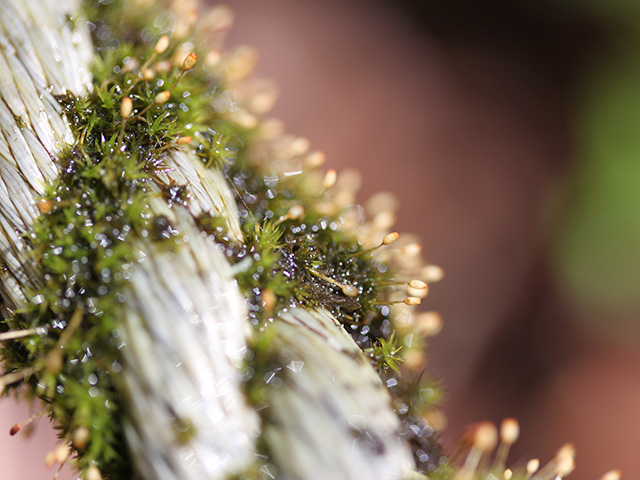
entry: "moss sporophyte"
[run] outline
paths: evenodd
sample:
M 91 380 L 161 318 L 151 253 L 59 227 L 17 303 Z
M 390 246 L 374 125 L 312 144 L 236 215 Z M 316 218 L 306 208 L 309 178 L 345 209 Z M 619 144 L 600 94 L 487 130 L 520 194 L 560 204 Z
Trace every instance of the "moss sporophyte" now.
M 86 2 L 78 13 L 74 1 L 64 1 L 65 16 L 36 17 L 27 5 L 10 0 L 0 22 L 7 31 L 7 42 L 23 49 L 18 57 L 25 66 L 7 70 L 20 85 L 0 126 L 31 149 L 15 161 L 1 177 L 26 206 L 22 209 L 3 204 L 1 221 L 8 240 L 3 239 L 2 272 L 3 317 L 1 338 L 4 376 L 0 377 L 0 389 L 43 400 L 42 414 L 53 418 L 63 442 L 46 460 L 62 467 L 69 458 L 86 479 L 177 478 L 296 478 L 335 478 L 344 466 L 319 447 L 328 435 L 349 456 L 345 464 L 373 476 L 430 474 L 430 478 L 451 478 L 453 471 L 441 453 L 434 428 L 440 394 L 436 383 L 424 379 L 424 338 L 437 333 L 442 321 L 434 311 L 416 315 L 414 308 L 443 273 L 438 267 L 422 264 L 419 244 L 390 230 L 395 217 L 388 196 L 379 195 L 369 200 L 365 214 L 355 201 L 358 180 L 352 173 L 321 172 L 324 154 L 310 151 L 307 140 L 282 133 L 279 122 L 261 118 L 274 99 L 263 83 L 247 81 L 256 57 L 247 47 L 221 54 L 219 46 L 233 16 L 226 7 L 215 7 L 201 21 L 210 30 L 207 49 L 197 26 L 198 11 L 175 1 L 167 8 L 141 2 L 110 1 Z M 477 451 L 486 452 L 495 432 L 485 425 L 476 431 L 465 466 L 456 474 L 475 476 Z M 76 67 L 91 57 L 90 77 L 65 78 L 47 58 L 70 54 Z M 41 125 L 32 105 L 39 100 L 51 119 L 51 127 Z M 44 42 L 39 31 L 64 32 L 56 42 Z M 500 450 L 493 469 L 505 469 Z M 14 435 L 31 419 L 12 428 Z

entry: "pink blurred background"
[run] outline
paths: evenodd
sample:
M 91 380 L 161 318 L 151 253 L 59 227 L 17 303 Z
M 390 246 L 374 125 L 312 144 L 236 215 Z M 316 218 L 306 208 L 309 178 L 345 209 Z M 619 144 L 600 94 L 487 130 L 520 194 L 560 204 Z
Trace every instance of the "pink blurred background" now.
M 398 230 L 417 232 L 423 240 L 423 255 L 446 269 L 446 280 L 433 286 L 424 307 L 442 312 L 446 328 L 429 345 L 429 372 L 442 379 L 447 396 L 445 408 L 449 421 L 445 436 L 450 447 L 467 423 L 513 416 L 520 420 L 523 435 L 510 456 L 513 463 L 536 456 L 547 461 L 563 442 L 574 441 L 578 451 L 575 480 L 597 479 L 610 468 L 620 468 L 627 479 L 640 478 L 636 452 L 640 441 L 640 341 L 637 304 L 618 307 L 581 294 L 585 289 L 570 282 L 572 271 L 557 254 L 562 244 L 580 252 L 579 242 L 573 247 L 563 229 L 574 217 L 572 180 L 583 167 L 584 123 L 579 115 L 593 115 L 579 95 L 593 51 L 605 36 L 595 16 L 505 6 L 498 2 L 482 2 L 472 6 L 460 1 L 444 7 L 443 2 L 235 0 L 228 2 L 237 16 L 228 45 L 250 44 L 260 51 L 259 76 L 273 78 L 282 92 L 273 115 L 284 120 L 290 132 L 309 138 L 314 148 L 325 150 L 330 167 L 360 169 L 364 180 L 361 201 L 380 189 L 394 192 L 400 199 Z M 53 471 L 44 471 L 43 456 L 55 443 L 43 420 L 33 440 L 0 436 L 4 478 L 47 478 Z M 27 416 L 26 410 L 4 401 L 0 410 L 0 433 Z M 584 263 L 619 247 L 614 243 L 601 243 Z

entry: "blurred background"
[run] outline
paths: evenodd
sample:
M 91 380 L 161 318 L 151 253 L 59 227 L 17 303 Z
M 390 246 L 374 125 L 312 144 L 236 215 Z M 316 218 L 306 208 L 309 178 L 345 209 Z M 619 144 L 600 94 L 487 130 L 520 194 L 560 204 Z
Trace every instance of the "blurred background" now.
M 511 455 L 511 464 L 537 457 L 547 461 L 561 444 L 571 440 L 577 447 L 577 469 L 570 479 L 595 480 L 609 469 L 619 468 L 627 479 L 640 478 L 637 450 L 640 443 L 640 117 L 640 3 L 622 0 L 567 0 L 513 1 L 325 0 L 229 0 L 237 18 L 227 45 L 250 44 L 260 51 L 259 76 L 275 79 L 281 93 L 273 115 L 285 121 L 289 132 L 309 138 L 313 147 L 326 152 L 330 168 L 358 168 L 363 178 L 362 200 L 381 189 L 394 192 L 400 201 L 397 230 L 416 232 L 422 239 L 424 257 L 446 269 L 446 280 L 433 286 L 424 308 L 442 312 L 446 328 L 429 345 L 429 373 L 442 379 L 446 394 L 446 445 L 452 446 L 467 423 L 514 416 L 521 422 L 522 434 Z M 39 421 L 36 439 L 0 437 L 4 457 L 17 459 L 28 447 L 31 458 L 6 478 L 47 478 L 41 463 L 55 436 Z M 26 416 L 26 409 L 2 403 L 0 434 Z

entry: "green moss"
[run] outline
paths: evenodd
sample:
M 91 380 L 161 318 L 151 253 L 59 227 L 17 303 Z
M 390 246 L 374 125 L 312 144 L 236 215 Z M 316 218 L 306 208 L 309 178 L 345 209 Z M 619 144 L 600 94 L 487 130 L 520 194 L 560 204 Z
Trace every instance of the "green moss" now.
M 180 68 L 159 72 L 150 80 L 144 80 L 134 65 L 152 57 L 157 38 L 168 31 L 169 18 L 160 9 L 127 8 L 125 1 L 85 2 L 86 15 L 92 22 L 97 54 L 93 68 L 94 86 L 92 93 L 79 99 L 68 93 L 59 99 L 78 141 L 56 159 L 62 175 L 48 189 L 40 206 L 43 212 L 26 237 L 34 251 L 34 261 L 42 274 L 42 287 L 33 292 L 34 303 L 6 323 L 10 329 L 42 327 L 48 334 L 7 343 L 3 350 L 7 370 L 35 367 L 36 374 L 27 379 L 28 394 L 42 398 L 59 425 L 60 435 L 70 441 L 76 428 L 89 428 L 90 441 L 78 454 L 76 464 L 82 471 L 95 462 L 106 479 L 130 478 L 134 473 L 123 436 L 122 422 L 125 414 L 121 399 L 117 328 L 121 317 L 130 268 L 137 260 L 130 242 L 140 237 L 162 242 L 166 248 L 175 248 L 167 217 L 153 215 L 148 205 L 168 153 L 177 148 L 178 137 L 193 136 L 193 150 L 207 167 L 220 169 L 231 183 L 239 209 L 244 241 L 240 245 L 227 237 L 225 219 L 203 215 L 197 220 L 201 230 L 215 237 L 231 262 L 236 265 L 238 283 L 245 295 L 256 335 L 246 373 L 248 398 L 258 407 L 267 402 L 263 392 L 263 374 L 276 360 L 270 347 L 273 330 L 268 327 L 281 309 L 296 305 L 327 308 L 340 320 L 382 375 L 383 381 L 398 379 L 402 388 L 390 389 L 400 415 L 408 426 L 427 428 L 418 421 L 422 405 L 415 404 L 417 384 L 402 382 L 397 367 L 397 346 L 388 307 L 379 305 L 389 299 L 387 283 L 393 276 L 386 266 L 364 251 L 353 233 L 342 230 L 340 217 L 321 214 L 316 207 L 322 193 L 307 187 L 313 183 L 308 174 L 278 178 L 250 160 L 256 131 L 237 126 L 213 107 L 226 93 L 219 76 L 200 64 L 182 76 Z M 161 186 L 161 197 L 170 205 L 188 203 L 189 186 L 173 184 Z M 176 441 L 187 442 L 198 426 L 176 417 Z M 119 108 L 126 96 L 132 100 L 133 113 L 124 121 Z M 266 460 L 256 465 L 256 475 L 269 466 L 266 446 L 260 441 L 259 450 Z M 284 219 L 291 208 L 300 204 L 307 212 L 298 219 Z M 163 105 L 153 104 L 157 94 L 174 86 L 169 100 Z M 346 295 L 341 285 L 356 287 L 357 295 Z M 160 58 L 168 58 L 175 54 L 174 42 Z M 78 327 L 69 328 L 73 318 L 80 319 Z M 61 359 L 51 352 L 63 351 Z
M 72 440 L 75 429 L 83 427 L 90 431 L 89 442 L 77 453 L 76 466 L 82 471 L 95 462 L 106 479 L 129 478 L 134 474 L 123 434 L 124 412 L 119 374 L 121 368 L 117 333 L 131 266 L 137 259 L 130 242 L 136 238 L 160 239 L 167 248 L 173 248 L 172 235 L 166 235 L 166 218 L 153 216 L 149 206 L 153 185 L 164 167 L 164 157 L 177 146 L 176 139 L 215 121 L 212 109 L 204 106 L 216 92 L 216 85 L 202 72 L 193 79 L 184 74 L 173 91 L 171 100 L 163 105 L 154 105 L 155 96 L 177 80 L 181 70 L 166 72 L 149 81 L 142 80 L 138 73 L 127 72 L 125 67 L 132 58 L 150 58 L 153 50 L 148 30 L 141 31 L 146 39 L 122 25 L 119 20 L 111 25 L 111 36 L 98 41 L 98 54 L 94 67 L 94 89 L 88 96 L 77 98 L 69 93 L 58 98 L 78 141 L 58 156 L 60 176 L 47 190 L 40 203 L 42 214 L 25 237 L 33 252 L 33 260 L 42 275 L 42 287 L 32 293 L 33 303 L 6 322 L 6 328 L 17 329 L 40 327 L 48 333 L 4 344 L 2 353 L 7 371 L 33 368 L 36 373 L 26 379 L 28 395 L 41 398 L 57 422 L 61 437 Z M 169 204 L 186 201 L 185 186 L 168 185 L 162 194 Z M 203 161 L 217 165 L 226 159 L 220 150 L 212 147 L 202 154 Z M 176 418 L 176 437 L 183 442 L 193 433 L 193 428 Z M 125 96 L 133 100 L 133 115 L 124 121 L 119 110 Z M 104 17 L 95 24 L 106 25 Z M 97 14 L 102 8 L 88 10 Z
M 400 373 L 398 364 L 402 362 L 402 358 L 398 356 L 398 353 L 402 347 L 395 335 L 394 331 L 388 339 L 380 338 L 374 345 L 366 349 L 365 352 L 378 366 L 380 373 L 389 369 L 398 374 Z
M 241 220 L 241 227 L 245 235 L 245 248 L 233 256 L 239 261 L 253 258 L 237 278 L 248 297 L 254 325 L 262 325 L 270 317 L 275 317 L 280 309 L 295 305 L 326 308 L 340 320 L 362 348 L 368 348 L 380 338 L 387 338 L 391 333 L 388 309 L 374 302 L 387 300 L 387 293 L 382 281 L 389 279 L 387 268 L 368 254 L 360 255 L 362 248 L 355 235 L 341 229 L 340 218 L 322 215 L 313 208 L 320 198 L 302 191 L 306 181 L 305 172 L 293 179 L 282 178 L 276 179 L 240 154 L 236 161 L 223 166 L 225 174 L 233 185 Z M 262 295 L 265 290 L 275 293 L 277 298 L 276 311 L 264 312 Z M 285 219 L 291 207 L 301 205 L 306 211 L 302 219 Z M 357 296 L 347 296 L 336 283 L 357 288 Z M 218 241 L 224 241 L 224 235 L 218 234 Z
M 395 335 L 389 308 L 380 304 L 389 300 L 389 284 L 394 274 L 370 254 L 364 253 L 361 245 L 353 233 L 342 230 L 340 218 L 322 215 L 315 210 L 319 197 L 305 193 L 306 172 L 292 178 L 279 178 L 277 183 L 272 175 L 255 165 L 241 152 L 234 162 L 223 164 L 224 173 L 234 186 L 245 241 L 243 245 L 234 245 L 225 234 L 223 224 L 210 218 L 201 218 L 201 226 L 225 246 L 228 257 L 242 267 L 236 278 L 247 299 L 252 322 L 258 329 L 247 385 L 248 397 L 262 416 L 268 422 L 268 388 L 264 382 L 265 373 L 278 367 L 277 356 L 269 347 L 271 336 L 269 326 L 280 310 L 296 305 L 327 308 L 340 321 L 367 355 L 385 383 L 389 385 L 395 408 L 402 421 L 419 469 L 426 473 L 436 471 L 444 458 L 438 440 L 438 436 L 424 419 L 424 414 L 436 404 L 439 388 L 434 384 L 426 385 L 421 378 L 402 377 L 399 368 L 400 338 Z M 307 212 L 302 219 L 280 221 L 294 205 L 302 205 Z M 358 296 L 349 297 L 332 281 L 357 287 Z M 275 293 L 275 303 L 269 308 L 269 300 Z
M 275 294 L 277 301 L 274 312 L 267 312 L 267 316 L 276 316 L 279 310 L 294 303 L 328 308 L 341 319 L 364 349 L 380 338 L 387 338 L 391 332 L 387 310 L 370 303 L 385 298 L 383 289 L 377 288 L 378 281 L 388 278 L 384 267 L 368 256 L 351 257 L 361 249 L 357 239 L 348 233 L 340 231 L 338 219 L 319 215 L 312 206 L 319 199 L 307 190 L 305 173 L 295 178 L 276 180 L 251 160 L 247 146 L 252 144 L 254 130 L 241 128 L 216 112 L 213 105 L 225 92 L 216 75 L 204 68 L 198 68 L 181 79 L 167 104 L 147 111 L 146 122 L 128 122 L 124 135 L 151 151 L 169 143 L 179 135 L 195 138 L 195 152 L 207 167 L 221 168 L 233 187 L 240 212 L 241 226 L 245 236 L 245 247 L 227 245 L 227 255 L 234 263 L 253 258 L 237 278 L 246 295 L 255 326 L 264 324 L 262 292 L 267 289 Z M 152 10 L 145 19 L 136 15 L 125 18 L 121 29 L 144 32 L 140 37 L 118 30 L 112 30 L 109 36 L 103 31 L 97 45 L 102 59 L 96 66 L 96 84 L 102 85 L 103 108 L 93 116 L 100 125 L 88 126 L 88 137 L 118 124 L 118 106 L 124 96 L 129 95 L 138 109 L 151 105 L 156 95 L 174 82 L 177 72 L 159 75 L 153 84 L 141 82 L 135 73 L 115 74 L 113 65 L 123 66 L 126 59 L 141 58 L 140 49 L 151 55 L 157 36 L 167 32 L 161 12 Z M 115 2 L 106 7 L 101 5 L 94 6 L 92 18 L 101 18 L 96 24 L 96 32 L 106 25 L 112 29 L 123 3 Z M 268 236 L 272 224 L 296 204 L 304 205 L 309 212 L 302 222 L 284 221 L 279 227 L 277 241 Z M 213 234 L 221 242 L 228 244 L 223 223 L 212 219 L 205 215 L 198 220 L 203 230 Z M 357 286 L 359 292 L 356 300 L 346 296 L 335 286 L 314 275 L 311 269 L 337 281 Z M 165 196 L 169 201 L 184 200 L 189 186 L 174 185 L 165 189 Z M 80 111 L 72 112 L 74 119 L 86 114 L 87 106 L 76 103 Z M 175 44 L 165 54 L 170 57 Z M 154 17 L 153 28 L 147 26 Z M 114 138 L 117 128 L 109 133 Z
M 118 341 L 114 334 L 125 298 L 121 292 L 127 277 L 127 269 L 135 259 L 128 244 L 131 237 L 147 230 L 149 221 L 143 186 L 145 177 L 134 158 L 118 154 L 93 158 L 77 148 L 64 154 L 62 175 L 48 191 L 44 199 L 51 210 L 39 217 L 27 239 L 32 245 L 36 261 L 43 276 L 44 286 L 33 296 L 39 301 L 19 313 L 11 321 L 12 329 L 45 327 L 49 334 L 7 344 L 3 354 L 13 368 L 32 366 L 41 371 L 29 381 L 30 393 L 44 399 L 58 423 L 63 436 L 70 438 L 77 427 L 87 427 L 91 433 L 90 441 L 78 460 L 78 467 L 85 468 L 95 460 L 111 478 L 130 473 L 130 463 L 126 449 L 122 448 L 122 410 L 112 371 L 119 368 L 117 351 Z M 78 326 L 71 326 L 74 315 L 82 320 Z M 58 351 L 62 357 L 56 361 Z

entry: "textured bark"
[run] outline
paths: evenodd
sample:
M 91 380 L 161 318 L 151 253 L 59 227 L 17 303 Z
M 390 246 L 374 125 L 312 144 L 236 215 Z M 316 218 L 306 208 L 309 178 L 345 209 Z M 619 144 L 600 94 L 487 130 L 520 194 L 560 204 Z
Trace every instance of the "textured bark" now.
M 93 54 L 88 31 L 81 29 L 72 29 L 65 16 L 78 9 L 77 1 L 65 0 L 56 3 L 32 0 L 28 1 L 0 1 L 0 142 L 0 237 L 1 261 L 5 268 L 0 271 L 2 280 L 0 290 L 5 308 L 13 309 L 28 301 L 23 292 L 41 284 L 41 277 L 32 262 L 28 250 L 21 235 L 28 232 L 37 215 L 36 198 L 44 193 L 45 183 L 51 183 L 58 174 L 55 157 L 64 146 L 73 142 L 73 136 L 62 114 L 62 109 L 53 96 L 68 90 L 78 96 L 84 95 L 92 86 L 88 66 Z

